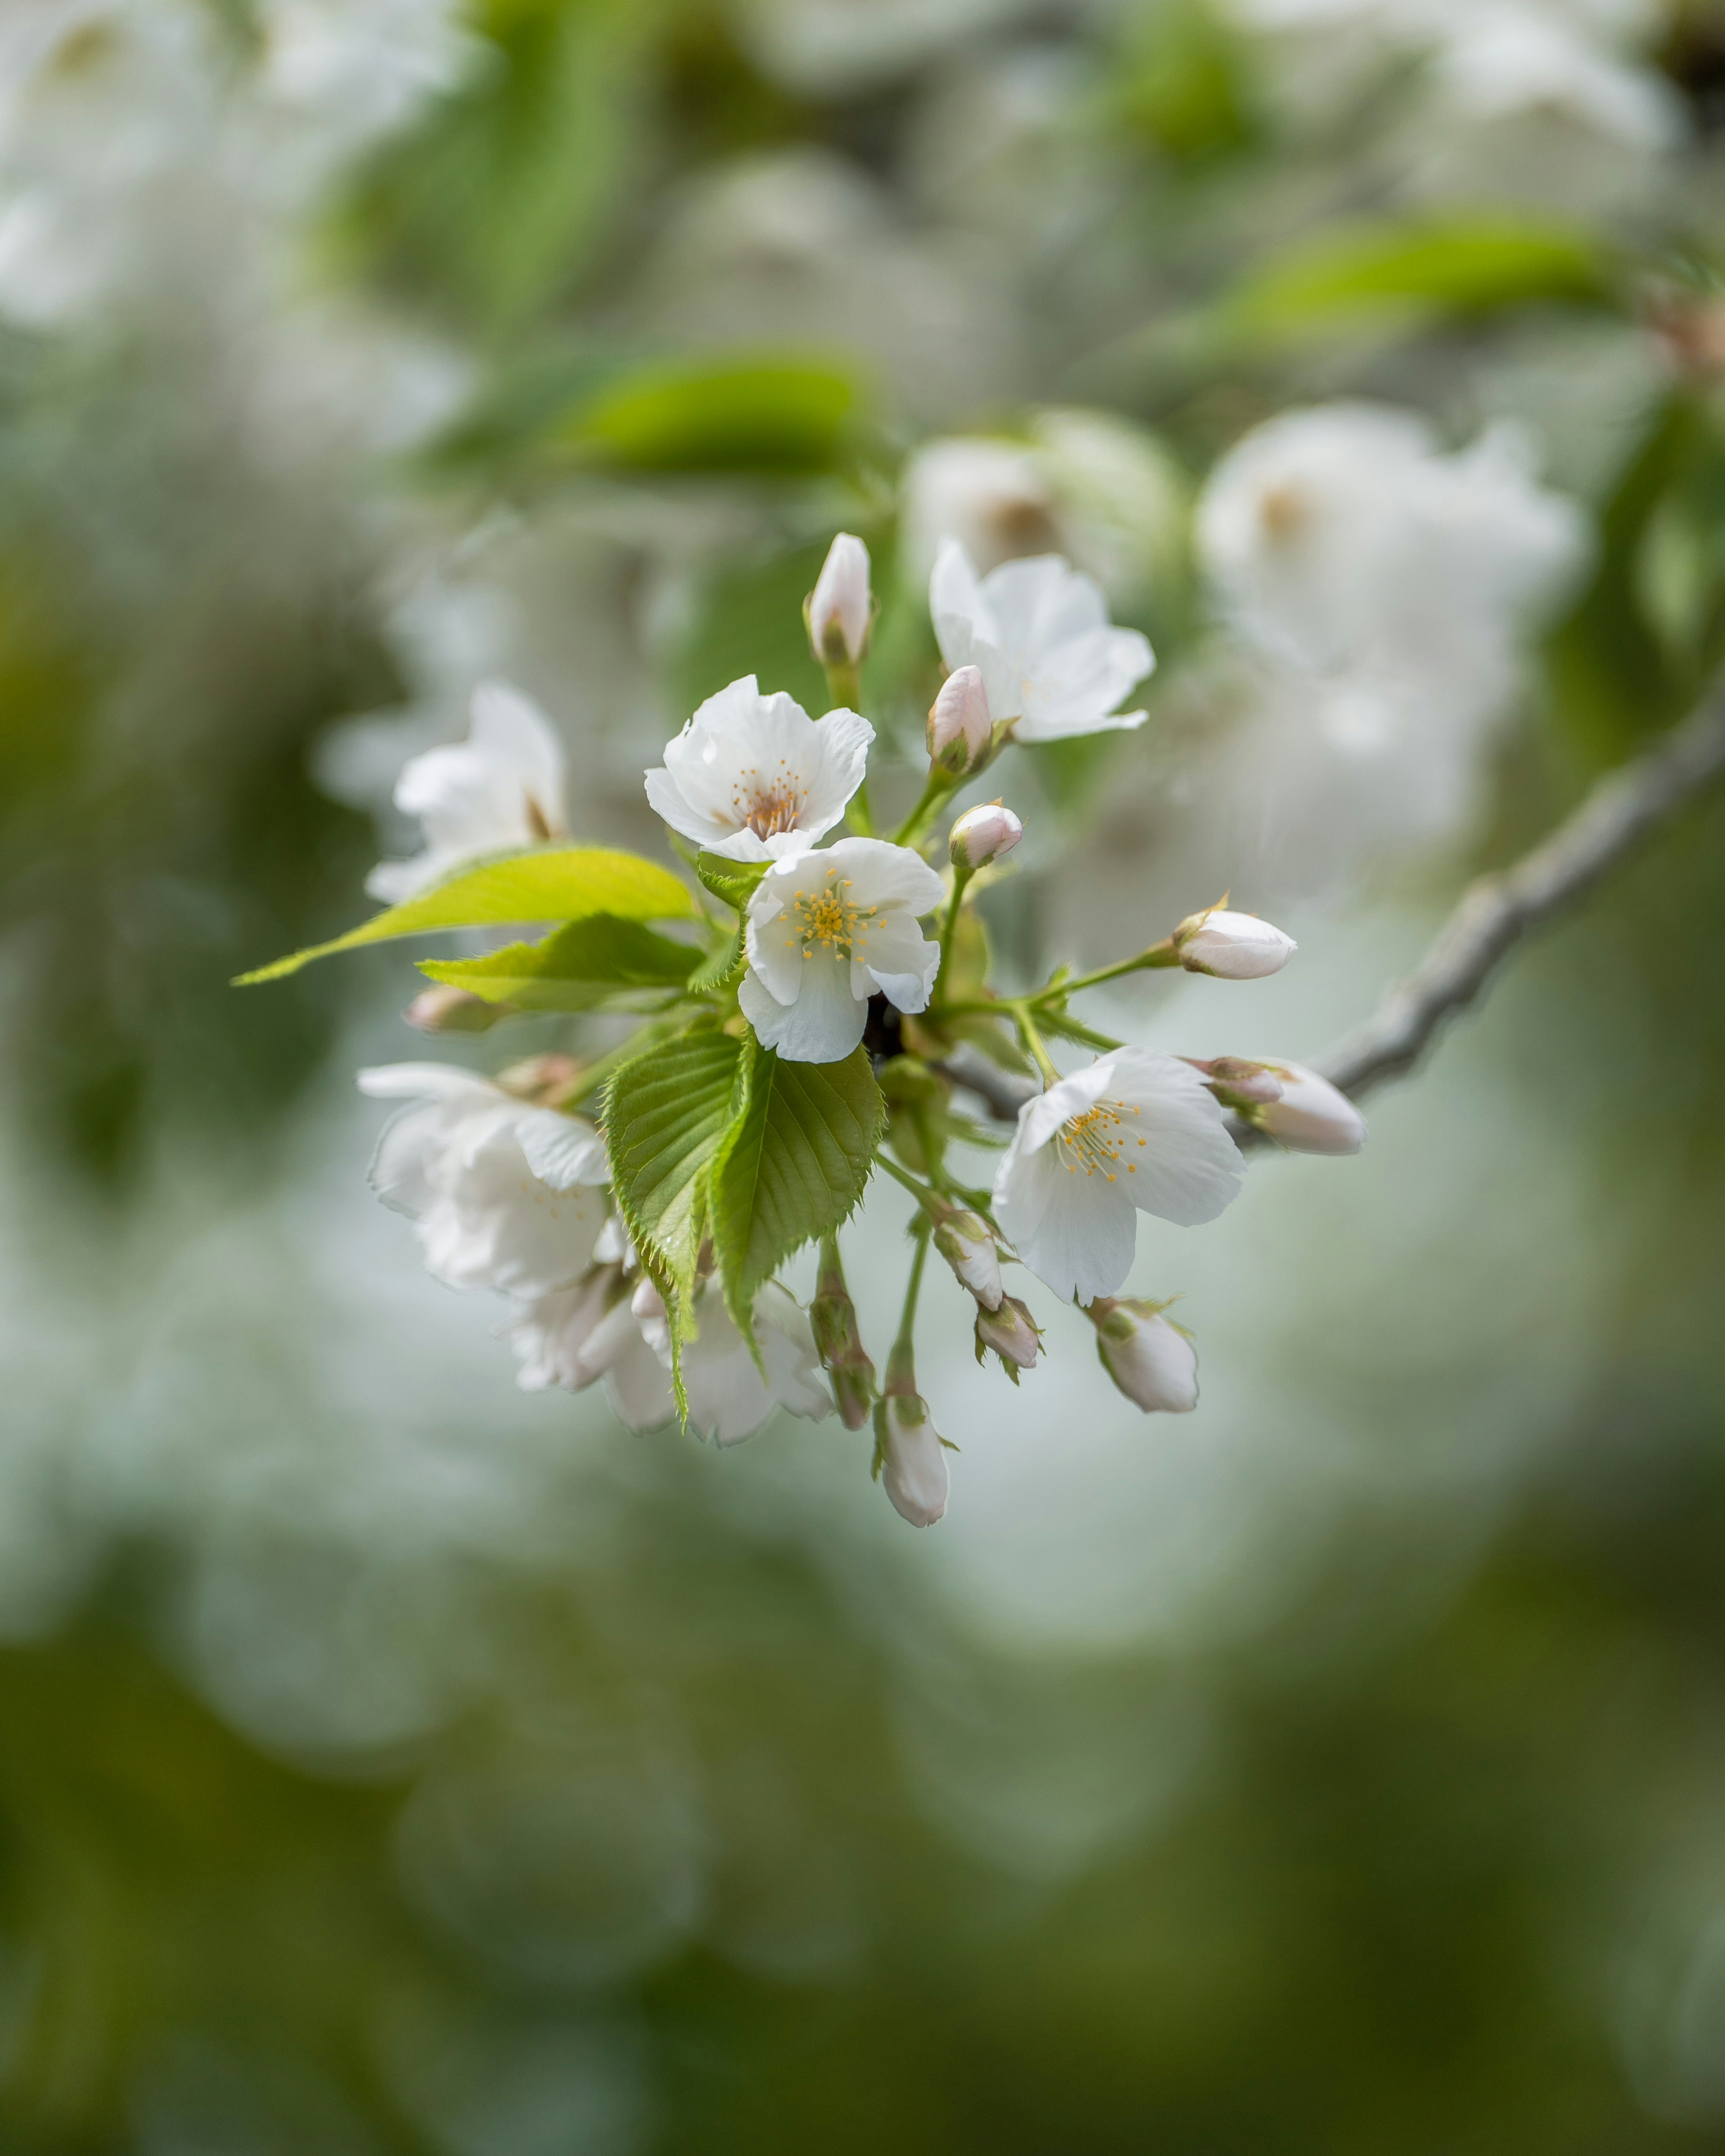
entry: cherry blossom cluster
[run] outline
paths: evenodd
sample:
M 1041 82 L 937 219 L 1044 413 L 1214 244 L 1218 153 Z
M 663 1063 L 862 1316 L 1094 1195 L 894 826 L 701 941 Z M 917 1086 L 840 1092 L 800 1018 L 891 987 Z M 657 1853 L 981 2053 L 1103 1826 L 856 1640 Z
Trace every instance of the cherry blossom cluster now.
M 749 1437 L 778 1410 L 874 1430 L 874 1471 L 903 1518 L 926 1526 L 945 1512 L 949 1452 L 917 1383 L 913 1329 L 931 1250 L 972 1298 L 975 1350 L 1016 1383 L 1045 1358 L 1044 1332 L 1009 1283 L 1018 1265 L 1089 1319 L 1102 1366 L 1143 1412 L 1189 1412 L 1198 1402 L 1196 1350 L 1164 1302 L 1124 1296 L 1142 1212 L 1188 1228 L 1214 1220 L 1237 1195 L 1248 1127 L 1296 1151 L 1352 1152 L 1365 1135 L 1358 1111 L 1320 1076 L 1281 1058 L 1194 1059 L 1113 1040 L 1073 1012 L 1073 998 L 1108 980 L 1163 967 L 1240 982 L 1279 971 L 1296 947 L 1279 928 L 1220 902 L 1116 963 L 1009 994 L 993 982 L 976 899 L 1004 874 L 1024 826 L 1004 798 L 960 807 L 959 797 L 1011 747 L 1143 725 L 1146 711 L 1119 708 L 1155 664 L 1146 639 L 1111 622 L 1100 588 L 1059 555 L 1010 561 L 981 576 L 957 541 L 940 547 L 929 583 L 930 615 L 946 672 L 927 717 L 922 792 L 889 836 L 876 829 L 867 786 L 875 726 L 855 706 L 875 612 L 864 543 L 839 534 L 804 610 L 812 648 L 839 700 L 819 718 L 746 675 L 701 705 L 644 781 L 690 882 L 630 855 L 571 845 L 562 756 L 550 726 L 527 699 L 500 685 L 479 690 L 468 740 L 410 761 L 396 798 L 424 826 L 425 851 L 373 871 L 369 888 L 397 906 L 344 942 L 527 916 L 563 920 L 544 942 L 424 968 L 438 982 L 408 1014 L 426 1031 L 481 1030 L 518 1009 L 633 1010 L 636 1029 L 603 1055 L 539 1054 L 488 1078 L 439 1062 L 364 1070 L 363 1091 L 409 1102 L 382 1133 L 372 1173 L 379 1196 L 413 1219 L 429 1271 L 450 1287 L 502 1295 L 524 1389 L 604 1387 L 619 1419 L 639 1431 L 679 1420 L 721 1445 Z M 879 1379 L 846 1283 L 839 1235 L 877 1175 L 912 1199 L 911 1251 L 901 1320 Z M 818 1247 L 816 1294 L 805 1309 L 777 1276 L 798 1248 Z M 976 1184 L 959 1163 L 995 1148 L 993 1180 Z M 1004 1143 L 1002 1090 L 1023 1103 Z M 1054 1048 L 1091 1055 L 1063 1071 Z M 682 916 L 680 935 L 644 925 Z M 979 1056 L 999 1082 L 977 1084 Z

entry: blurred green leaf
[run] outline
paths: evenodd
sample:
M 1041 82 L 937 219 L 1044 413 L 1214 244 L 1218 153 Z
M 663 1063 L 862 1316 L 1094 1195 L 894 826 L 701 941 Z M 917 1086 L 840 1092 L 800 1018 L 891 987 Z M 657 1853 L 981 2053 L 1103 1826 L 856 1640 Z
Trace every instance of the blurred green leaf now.
M 815 473 L 834 470 L 846 462 L 861 398 L 855 372 L 845 361 L 780 355 L 724 353 L 665 361 L 604 386 L 564 416 L 550 437 L 554 447 L 583 463 L 637 471 Z
M 735 1111 L 713 1161 L 710 1221 L 726 1305 L 745 1337 L 752 1340 L 752 1302 L 757 1289 L 797 1249 L 843 1224 L 855 1209 L 868 1180 L 884 1117 L 884 1103 L 865 1050 L 860 1047 L 841 1062 L 819 1065 L 783 1061 L 750 1036 L 743 1046 Z
M 1209 0 L 1156 0 L 1158 3 L 1139 8 L 1127 23 L 1118 67 L 1111 86 L 1113 100 L 1125 124 L 1180 162 L 1192 163 L 1241 148 L 1255 134 L 1249 90 L 1249 55 L 1245 38 Z
M 419 962 L 419 970 L 434 980 L 459 987 L 490 1003 L 511 1003 L 534 1010 L 583 1010 L 616 998 L 620 991 L 681 988 L 701 954 L 696 948 L 657 934 L 635 920 L 600 913 L 572 921 L 538 944 L 514 943 L 498 952 L 470 960 Z
M 316 958 L 366 945 L 431 931 L 542 921 L 568 921 L 603 913 L 634 921 L 692 917 L 696 908 L 687 888 L 667 869 L 635 855 L 599 848 L 579 847 L 525 854 L 470 870 L 339 937 L 238 977 L 234 985 L 254 984 L 285 977 Z

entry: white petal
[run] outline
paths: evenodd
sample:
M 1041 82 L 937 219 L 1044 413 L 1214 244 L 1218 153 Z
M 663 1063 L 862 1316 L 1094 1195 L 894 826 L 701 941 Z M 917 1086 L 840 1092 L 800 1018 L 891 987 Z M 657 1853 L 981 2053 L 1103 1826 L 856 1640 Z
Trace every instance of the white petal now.
M 970 663 L 983 664 L 978 646 L 999 644 L 999 629 L 973 567 L 963 547 L 950 538 L 942 546 L 930 578 L 929 608 L 942 656 L 950 669 Z M 1012 715 L 996 706 L 990 681 L 990 703 L 997 719 Z
M 459 1066 L 434 1062 L 415 1062 L 363 1068 L 356 1074 L 357 1088 L 369 1097 L 387 1098 L 454 1099 L 463 1096 L 480 1095 L 501 1099 L 508 1097 L 490 1081 Z
M 677 1409 L 670 1374 L 639 1331 L 635 1340 L 605 1372 L 605 1388 L 614 1410 L 625 1425 L 637 1433 L 657 1428 L 674 1419 Z
M 1040 1095 L 1034 1096 L 1020 1108 L 1018 1130 L 1013 1142 L 1012 1152 L 1031 1152 L 1045 1146 L 1068 1121 L 1091 1106 L 1111 1089 L 1112 1059 L 1102 1056 L 1084 1070 L 1060 1080 Z
M 1129 1048 L 1114 1053 L 1106 1097 L 1137 1111 L 1128 1122 L 1122 1160 L 1136 1167 L 1136 1174 L 1121 1178 L 1135 1205 L 1178 1225 L 1198 1225 L 1216 1218 L 1238 1194 L 1242 1170 L 1240 1155 L 1227 1130 L 1223 1112 L 1196 1070 L 1177 1057 L 1151 1049 Z
M 823 1063 L 841 1060 L 860 1043 L 866 1022 L 866 1003 L 852 996 L 850 965 L 845 958 L 821 952 L 802 963 L 797 1001 L 788 1006 L 779 1004 L 752 968 L 739 986 L 739 1003 L 762 1045 L 773 1048 L 787 1061 Z
M 603 1142 L 592 1125 L 581 1118 L 547 1108 L 526 1111 L 516 1122 L 519 1137 L 528 1167 L 535 1177 L 554 1191 L 563 1192 L 580 1184 L 605 1184 L 610 1181 L 610 1169 Z
M 1076 1294 L 1084 1301 L 1113 1292 L 1126 1281 L 1135 1252 L 1137 1223 L 1132 1204 L 1117 1183 L 1071 1171 L 1056 1149 L 1045 1147 L 1014 1159 L 1010 1152 L 996 1181 L 996 1215 L 1021 1260 L 1064 1301 Z

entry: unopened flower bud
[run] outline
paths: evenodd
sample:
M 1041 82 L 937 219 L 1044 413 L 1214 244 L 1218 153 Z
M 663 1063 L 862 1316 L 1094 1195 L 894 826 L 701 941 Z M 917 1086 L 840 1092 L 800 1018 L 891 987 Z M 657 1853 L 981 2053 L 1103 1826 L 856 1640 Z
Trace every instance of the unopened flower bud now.
M 1033 1368 L 1040 1352 L 1040 1334 L 1026 1306 L 1017 1297 L 1004 1296 L 996 1309 L 978 1308 L 975 1325 L 976 1358 L 980 1363 L 988 1350 L 993 1350 L 1015 1384 L 1020 1370 Z
M 827 665 L 859 665 L 868 645 L 871 617 L 870 557 L 862 540 L 843 531 L 834 536 L 806 609 L 809 639 L 816 660 Z
M 1098 1356 L 1119 1390 L 1145 1412 L 1187 1413 L 1198 1404 L 1197 1358 L 1189 1336 L 1161 1314 L 1164 1305 L 1128 1299 L 1100 1298 L 1086 1309 L 1096 1327 Z
M 944 1212 L 933 1228 L 934 1245 L 963 1284 L 988 1311 L 998 1310 L 1003 1297 L 998 1250 L 993 1235 L 981 1217 L 971 1210 L 952 1208 Z
M 1278 972 L 1298 946 L 1280 929 L 1249 914 L 1219 908 L 1193 915 L 1181 923 L 1171 938 L 1182 965 L 1188 970 L 1226 979 L 1243 980 L 1263 978 Z
M 434 985 L 414 998 L 403 1013 L 407 1023 L 424 1034 L 484 1033 L 513 1010 L 514 1006 L 487 1001 L 452 983 Z
M 1279 1097 L 1249 1111 L 1253 1124 L 1291 1151 L 1344 1156 L 1359 1152 L 1365 1141 L 1368 1127 L 1360 1112 L 1340 1090 L 1316 1073 L 1296 1064 L 1276 1062 L 1266 1065 L 1278 1084 Z
M 824 1270 L 809 1315 L 819 1356 L 830 1378 L 840 1416 L 847 1430 L 859 1430 L 866 1422 L 875 1396 L 875 1372 L 861 1342 L 855 1311 L 841 1275 Z
M 911 1526 L 932 1526 L 943 1517 L 950 1486 L 944 1448 L 933 1424 L 926 1404 L 915 1392 L 890 1394 L 877 1403 L 875 1411 L 875 1470 L 896 1511 Z
M 1368 1133 L 1365 1121 L 1350 1101 L 1327 1081 L 1303 1066 L 1293 1063 L 1223 1056 L 1206 1061 L 1188 1058 L 1202 1072 L 1217 1099 L 1290 1150 L 1336 1156 L 1359 1152 Z
M 974 665 L 965 665 L 954 670 L 943 684 L 928 714 L 926 739 L 930 759 L 939 769 L 956 777 L 981 768 L 993 747 L 993 729 L 983 675 Z
M 949 839 L 950 857 L 955 868 L 972 872 L 1007 853 L 1019 842 L 1024 826 L 1017 815 L 998 801 L 973 808 L 957 819 L 952 826 Z

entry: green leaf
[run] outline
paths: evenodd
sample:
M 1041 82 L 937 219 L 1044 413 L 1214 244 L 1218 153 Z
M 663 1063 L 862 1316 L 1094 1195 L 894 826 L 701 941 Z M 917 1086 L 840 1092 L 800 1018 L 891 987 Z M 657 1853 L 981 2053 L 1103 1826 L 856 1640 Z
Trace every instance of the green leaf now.
M 866 1053 L 860 1046 L 840 1063 L 815 1064 L 783 1061 L 750 1036 L 738 1071 L 737 1106 L 711 1168 L 710 1225 L 723 1291 L 737 1325 L 752 1342 L 752 1310 L 756 1291 L 790 1255 L 806 1243 L 838 1227 L 853 1211 L 866 1184 L 884 1122 L 884 1104 Z
M 565 418 L 551 439 L 554 447 L 583 463 L 639 471 L 827 471 L 848 463 L 860 393 L 852 367 L 845 361 L 778 353 L 728 353 L 681 357 L 645 367 L 599 390 Z
M 570 920 L 604 913 L 634 921 L 692 917 L 696 911 L 690 891 L 668 869 L 635 855 L 600 848 L 573 847 L 529 852 L 485 864 L 385 911 L 348 933 L 238 977 L 234 985 L 253 984 L 288 976 L 316 958 L 368 944 L 424 932 L 470 927 Z
M 741 913 L 772 863 L 768 862 L 742 862 L 703 850 L 697 857 L 697 873 L 704 887 Z
M 536 1011 L 587 1009 L 630 990 L 680 989 L 701 955 L 696 948 L 657 934 L 638 921 L 603 913 L 571 922 L 538 944 L 514 943 L 498 952 L 470 960 L 419 962 L 419 970 L 434 980 L 457 986 L 489 1002 L 507 1002 Z
M 697 1259 L 706 1226 L 708 1169 L 716 1147 L 727 1129 L 741 1050 L 738 1041 L 709 1024 L 655 1045 L 619 1068 L 607 1086 L 602 1115 L 616 1200 L 634 1243 L 666 1301 L 671 1318 L 674 1354 L 680 1364 L 681 1343 L 687 1338 Z M 674 1368 L 680 1410 L 684 1407 L 680 1367 Z
M 1372 316 L 1477 315 L 1536 300 L 1604 301 L 1613 285 L 1607 261 L 1595 238 L 1580 227 L 1532 218 L 1487 214 L 1441 219 L 1373 221 L 1324 234 L 1307 246 L 1282 254 L 1268 268 L 1245 280 L 1224 302 L 1224 320 L 1240 341 L 1280 341 L 1332 329 L 1340 321 Z
M 686 986 L 691 993 L 708 994 L 728 986 L 742 971 L 746 963 L 746 923 L 740 918 L 736 932 L 728 943 L 706 957 L 688 977 Z

